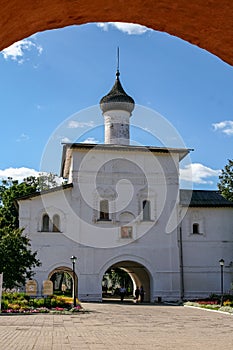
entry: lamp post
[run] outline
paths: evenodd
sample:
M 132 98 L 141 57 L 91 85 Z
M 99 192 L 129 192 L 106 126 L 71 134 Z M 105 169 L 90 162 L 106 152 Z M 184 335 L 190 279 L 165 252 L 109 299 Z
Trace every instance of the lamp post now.
M 72 263 L 73 280 L 73 307 L 76 307 L 76 287 L 75 283 L 76 285 L 75 280 L 75 263 L 77 259 L 77 257 L 73 255 L 70 258 L 70 259 Z
M 225 263 L 224 259 L 220 259 L 219 261 L 221 270 L 221 307 L 223 304 L 223 273 L 224 261 Z

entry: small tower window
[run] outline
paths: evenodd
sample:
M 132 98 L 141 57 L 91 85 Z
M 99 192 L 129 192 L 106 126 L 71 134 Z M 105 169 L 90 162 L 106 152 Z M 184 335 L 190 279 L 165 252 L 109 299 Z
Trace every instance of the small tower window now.
M 144 200 L 142 204 L 143 210 L 143 221 L 149 221 L 150 219 L 150 201 L 146 200 Z
M 199 224 L 198 223 L 194 223 L 193 226 L 193 234 L 199 234 L 200 233 L 199 230 Z
M 100 209 L 99 220 L 109 220 L 109 205 L 108 200 L 103 200 L 101 201 L 100 202 Z
M 45 232 L 49 232 L 49 220 L 50 222 L 48 214 L 44 214 L 42 220 L 42 231 Z
M 53 217 L 53 232 L 60 232 L 60 219 L 59 215 L 55 214 Z

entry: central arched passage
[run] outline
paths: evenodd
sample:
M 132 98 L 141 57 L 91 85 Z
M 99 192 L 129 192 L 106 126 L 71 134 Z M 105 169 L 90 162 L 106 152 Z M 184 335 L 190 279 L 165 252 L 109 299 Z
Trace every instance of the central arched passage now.
M 140 263 L 134 261 L 128 260 L 117 262 L 108 267 L 104 273 L 102 279 L 102 284 L 103 300 L 114 300 L 119 301 L 120 297 L 118 292 L 120 287 L 122 286 L 126 288 L 126 296 L 125 300 L 133 301 L 135 294 L 135 290 L 138 285 L 139 289 L 142 285 L 145 292 L 144 298 L 144 302 L 150 302 L 151 286 L 151 280 L 149 271 Z M 117 276 L 118 277 L 112 277 Z

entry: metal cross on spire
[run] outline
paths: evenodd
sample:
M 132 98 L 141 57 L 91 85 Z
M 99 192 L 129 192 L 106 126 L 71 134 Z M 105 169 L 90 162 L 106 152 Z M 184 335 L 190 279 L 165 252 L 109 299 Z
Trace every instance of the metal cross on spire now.
M 119 77 L 120 76 L 119 67 L 119 47 L 117 47 L 117 69 L 116 76 Z

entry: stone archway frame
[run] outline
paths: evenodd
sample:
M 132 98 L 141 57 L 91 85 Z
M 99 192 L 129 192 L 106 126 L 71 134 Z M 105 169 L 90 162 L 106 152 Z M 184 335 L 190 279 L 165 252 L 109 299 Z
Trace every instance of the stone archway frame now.
M 233 65 L 233 47 L 232 43 L 233 31 L 232 20 L 233 6 L 233 2 L 229 0 L 212 0 L 208 1 L 198 0 L 149 0 L 145 1 L 139 0 L 127 0 L 127 8 L 125 1 L 103 0 L 75 0 L 71 1 L 57 0 L 41 0 L 36 2 L 29 0 L 0 0 L 1 15 L 0 22 L 0 51 L 17 41 L 25 38 L 37 32 L 73 25 L 77 25 L 94 22 L 122 22 L 137 23 L 146 26 L 155 30 L 165 32 L 178 37 L 202 48 L 212 53 L 231 65 Z
M 51 277 L 54 273 L 61 272 L 65 272 L 69 274 L 72 278 L 73 280 L 73 272 L 71 268 L 66 266 L 59 266 L 57 267 L 56 267 L 51 270 L 50 271 L 48 275 L 48 279 L 49 281 Z M 76 273 L 75 274 L 75 285 L 76 289 L 75 293 L 77 296 L 78 292 L 78 277 Z
M 145 301 L 149 302 L 153 302 L 152 298 L 153 292 L 152 294 L 153 288 L 153 269 L 149 262 L 145 261 L 145 260 L 140 258 L 133 255 L 121 255 L 110 260 L 106 263 L 104 265 L 99 272 L 99 284 L 101 286 L 104 274 L 108 269 L 112 267 L 117 268 L 121 268 L 129 274 L 133 281 L 135 286 L 138 285 L 139 287 L 142 285 L 144 286 L 145 294 Z

